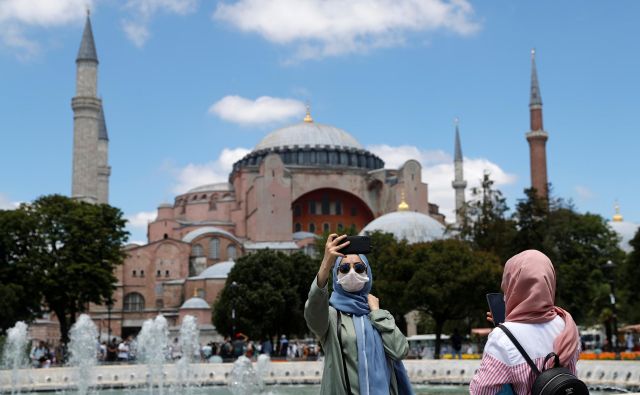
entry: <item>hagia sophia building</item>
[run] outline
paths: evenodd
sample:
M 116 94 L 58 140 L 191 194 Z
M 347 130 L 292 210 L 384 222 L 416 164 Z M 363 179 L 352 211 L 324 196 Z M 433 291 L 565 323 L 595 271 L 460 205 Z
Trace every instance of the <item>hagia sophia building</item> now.
M 289 253 L 300 250 L 312 255 L 316 237 L 326 232 L 340 232 L 349 228 L 363 233 L 380 229 L 412 243 L 444 238 L 446 218 L 429 199 L 428 185 L 422 181 L 422 166 L 417 160 L 408 160 L 398 169 L 385 169 L 383 160 L 363 147 L 353 136 L 340 128 L 316 122 L 308 110 L 302 121 L 270 132 L 244 157 L 234 164 L 227 182 L 199 186 L 175 197 L 174 203 L 159 204 L 156 218 L 148 224 L 147 244 L 126 246 L 127 258 L 116 270 L 117 283 L 112 305 L 91 305 L 89 311 L 104 340 L 108 335 L 125 337 L 140 330 L 144 321 L 162 313 L 167 320 L 172 334 L 176 334 L 186 314 L 197 316 L 202 342 L 220 337 L 211 322 L 212 306 L 225 284 L 227 276 L 237 258 L 255 251 L 268 248 Z M 98 59 L 89 16 L 87 17 L 77 58 L 76 96 L 72 100 L 74 120 L 72 197 L 91 202 L 108 203 L 110 168 L 108 161 L 109 142 L 104 113 L 97 89 Z M 548 136 L 542 125 L 542 105 L 533 55 L 530 104 L 531 128 L 526 136 L 530 149 L 532 186 L 546 197 L 547 189 L 546 144 Z M 459 132 L 456 124 L 454 154 L 455 173 L 451 182 L 458 212 L 463 207 L 466 184 L 463 174 L 463 160 Z M 59 338 L 56 319 L 46 315 L 33 326 L 33 338 L 55 341 Z

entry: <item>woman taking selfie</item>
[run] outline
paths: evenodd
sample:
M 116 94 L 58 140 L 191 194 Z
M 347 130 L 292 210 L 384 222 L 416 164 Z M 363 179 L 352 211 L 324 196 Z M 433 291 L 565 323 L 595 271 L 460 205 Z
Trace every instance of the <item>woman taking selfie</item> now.
M 527 250 L 516 255 L 508 260 L 504 268 L 501 287 L 504 293 L 506 318 L 504 325 L 518 341 L 532 362 L 541 372 L 546 355 L 553 352 L 559 356 L 560 364 L 575 375 L 580 340 L 576 324 L 568 312 L 555 305 L 556 277 L 553 265 L 549 258 L 538 250 Z M 502 328 L 495 328 L 489 335 L 480 366 L 470 385 L 470 393 L 476 395 L 494 395 L 502 390 L 508 392 L 512 391 L 518 394 L 530 394 L 537 375 Z M 505 383 L 511 385 L 504 388 Z
M 383 394 L 413 394 L 406 372 L 400 360 L 407 355 L 409 349 L 407 339 L 396 326 L 393 317 L 388 311 L 380 309 L 378 299 L 370 294 L 373 278 L 371 269 L 364 255 L 344 255 L 339 251 L 349 244 L 344 235 L 331 234 L 327 240 L 324 255 L 317 277 L 313 280 L 305 307 L 304 315 L 308 326 L 319 340 L 325 353 L 324 368 L 320 394 L 374 395 Z M 331 273 L 333 291 L 330 297 L 327 286 Z

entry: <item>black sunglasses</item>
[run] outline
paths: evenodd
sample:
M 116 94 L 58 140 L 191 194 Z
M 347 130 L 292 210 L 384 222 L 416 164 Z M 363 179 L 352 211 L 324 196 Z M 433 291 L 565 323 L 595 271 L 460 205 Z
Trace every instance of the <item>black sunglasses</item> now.
M 367 266 L 363 263 L 359 262 L 354 264 L 354 269 L 356 273 L 361 274 L 366 272 L 367 270 Z M 343 274 L 347 274 L 350 271 L 351 267 L 349 263 L 344 263 L 340 265 L 339 264 L 338 271 Z

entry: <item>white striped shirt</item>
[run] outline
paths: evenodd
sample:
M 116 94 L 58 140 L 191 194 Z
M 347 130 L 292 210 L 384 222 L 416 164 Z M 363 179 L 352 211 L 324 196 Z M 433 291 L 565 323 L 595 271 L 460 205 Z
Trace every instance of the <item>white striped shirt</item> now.
M 489 335 L 484 351 L 480 367 L 473 378 L 470 385 L 470 393 L 476 395 L 494 395 L 499 392 L 503 384 L 513 384 L 515 391 L 518 395 L 525 395 L 530 394 L 533 383 L 536 377 L 524 358 L 506 334 L 499 328 L 495 328 Z M 563 319 L 558 316 L 551 321 L 539 324 L 531 324 L 508 322 L 504 324 L 512 333 L 539 369 L 541 371 L 544 359 L 553 349 L 553 342 L 563 329 L 565 324 Z M 576 372 L 576 364 L 579 354 L 579 348 L 575 355 L 566 366 L 574 375 Z

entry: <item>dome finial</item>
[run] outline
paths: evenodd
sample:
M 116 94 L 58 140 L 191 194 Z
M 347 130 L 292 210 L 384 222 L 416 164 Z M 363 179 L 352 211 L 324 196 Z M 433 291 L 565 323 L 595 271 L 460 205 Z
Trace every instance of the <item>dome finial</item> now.
M 306 104 L 306 114 L 304 118 L 304 122 L 311 123 L 313 123 L 313 118 L 311 117 L 310 110 L 310 105 L 308 101 Z
M 616 201 L 614 206 L 615 210 L 615 215 L 614 213 L 613 220 L 615 222 L 623 222 L 623 217 L 620 213 L 620 208 L 618 202 Z
M 406 203 L 405 198 L 404 188 L 401 192 L 401 201 L 399 205 L 398 206 L 398 211 L 408 211 L 410 207 L 408 207 L 410 206 Z

